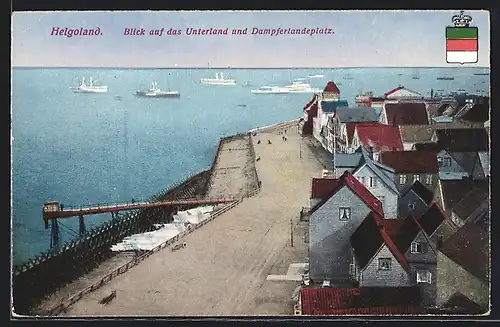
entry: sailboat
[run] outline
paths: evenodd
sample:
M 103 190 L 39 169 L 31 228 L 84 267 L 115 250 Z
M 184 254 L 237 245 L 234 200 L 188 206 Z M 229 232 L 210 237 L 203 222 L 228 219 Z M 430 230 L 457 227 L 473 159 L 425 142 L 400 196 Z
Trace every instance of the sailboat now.
M 420 79 L 420 77 L 418 73 L 417 69 L 415 69 L 413 75 L 412 74 L 412 79 L 416 80 L 419 79 Z

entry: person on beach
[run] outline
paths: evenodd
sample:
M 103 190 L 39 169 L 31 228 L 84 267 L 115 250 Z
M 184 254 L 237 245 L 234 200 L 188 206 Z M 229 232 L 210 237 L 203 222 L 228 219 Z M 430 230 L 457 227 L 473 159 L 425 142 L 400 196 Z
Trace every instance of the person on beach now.
M 261 142 L 262 141 L 258 140 L 257 144 L 260 144 Z
M 270 140 L 268 140 L 268 144 L 272 144 Z

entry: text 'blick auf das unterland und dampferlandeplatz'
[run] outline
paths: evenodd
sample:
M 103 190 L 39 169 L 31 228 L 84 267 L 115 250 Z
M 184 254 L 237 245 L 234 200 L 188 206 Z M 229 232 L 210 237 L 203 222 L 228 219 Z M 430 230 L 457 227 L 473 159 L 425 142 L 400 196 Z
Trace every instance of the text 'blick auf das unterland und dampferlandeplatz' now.
M 255 27 L 247 28 L 197 28 L 189 27 L 184 29 L 168 28 L 154 28 L 150 29 L 141 27 L 141 28 L 130 27 L 123 29 L 123 35 L 128 36 L 178 36 L 182 35 L 193 36 L 214 36 L 237 35 L 279 36 L 294 35 L 298 36 L 331 35 L 335 34 L 332 28 L 324 27 L 283 28 L 279 27 L 275 28 L 259 28 Z M 100 27 L 91 27 L 93 28 L 83 27 L 74 28 L 66 27 L 52 27 L 50 35 L 57 36 L 64 36 L 69 38 L 77 36 L 98 36 L 106 34 Z

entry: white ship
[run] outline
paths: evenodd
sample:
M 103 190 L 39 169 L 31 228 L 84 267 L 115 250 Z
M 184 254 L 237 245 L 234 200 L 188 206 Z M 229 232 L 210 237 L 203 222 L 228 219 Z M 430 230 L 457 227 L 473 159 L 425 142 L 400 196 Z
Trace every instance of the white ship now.
M 315 75 L 310 75 L 307 77 L 311 79 L 316 78 L 322 78 L 325 76 L 321 74 L 317 74 Z
M 81 85 L 77 87 L 72 87 L 73 92 L 78 93 L 104 93 L 108 92 L 108 86 L 102 85 L 94 85 L 94 83 L 92 77 L 90 78 L 89 85 L 87 85 L 85 81 L 85 76 L 84 78 L 83 76 Z
M 202 84 L 221 85 L 236 85 L 236 83 L 234 79 L 225 79 L 223 73 L 216 73 L 216 74 L 215 78 L 204 78 L 200 79 L 200 83 Z
M 280 94 L 301 93 L 312 93 L 321 92 L 321 90 L 316 88 L 312 88 L 310 84 L 298 81 L 296 81 L 289 85 L 284 87 L 272 86 L 264 86 L 256 90 L 251 90 L 251 93 L 260 94 Z

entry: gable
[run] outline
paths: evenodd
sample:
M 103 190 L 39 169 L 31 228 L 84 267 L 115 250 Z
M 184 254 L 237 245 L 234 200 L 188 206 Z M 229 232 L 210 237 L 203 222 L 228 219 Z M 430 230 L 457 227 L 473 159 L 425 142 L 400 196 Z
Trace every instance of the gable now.
M 387 245 L 387 244 L 384 243 L 379 249 L 376 253 L 367 264 L 361 271 L 361 273 L 365 272 L 370 269 L 377 269 L 378 271 L 378 259 L 381 258 L 390 258 L 391 260 L 392 271 L 395 272 L 407 272 L 397 259 Z
M 420 231 L 411 242 L 417 242 L 425 244 L 426 253 L 422 253 L 427 256 L 431 255 L 432 256 L 437 255 L 437 253 L 435 249 L 434 250 L 434 245 L 430 240 L 425 234 L 423 231 Z M 411 252 L 411 245 L 410 245 L 405 254 L 405 256 L 416 255 L 412 253 Z
M 463 166 L 459 163 L 455 157 L 455 154 L 451 154 L 447 151 L 446 150 L 442 150 L 437 154 L 437 158 L 451 158 L 451 167 L 453 167 L 455 171 L 460 172 L 466 172 L 466 171 Z M 440 171 L 446 169 L 446 170 L 450 169 L 449 166 L 442 166 L 444 167 L 439 167 L 440 169 Z M 455 168 L 459 168 L 458 170 Z
M 316 215 L 325 215 L 323 214 L 335 215 L 336 218 L 338 214 L 338 207 L 345 206 L 350 207 L 352 211 L 351 215 L 354 217 L 356 212 L 355 211 L 365 212 L 369 212 L 370 210 L 369 206 L 354 192 L 347 186 L 343 186 L 332 196 L 324 201 L 321 205 L 312 210 L 310 220 L 312 221 Z
M 378 176 L 373 170 L 370 166 L 365 163 L 360 167 L 353 172 L 353 176 L 355 176 L 361 183 L 360 177 L 371 178 L 376 178 L 377 182 L 376 188 L 377 186 L 377 188 L 381 186 L 389 192 L 393 194 L 398 194 L 388 186 L 385 181 Z M 368 183 L 368 180 L 365 182 Z

